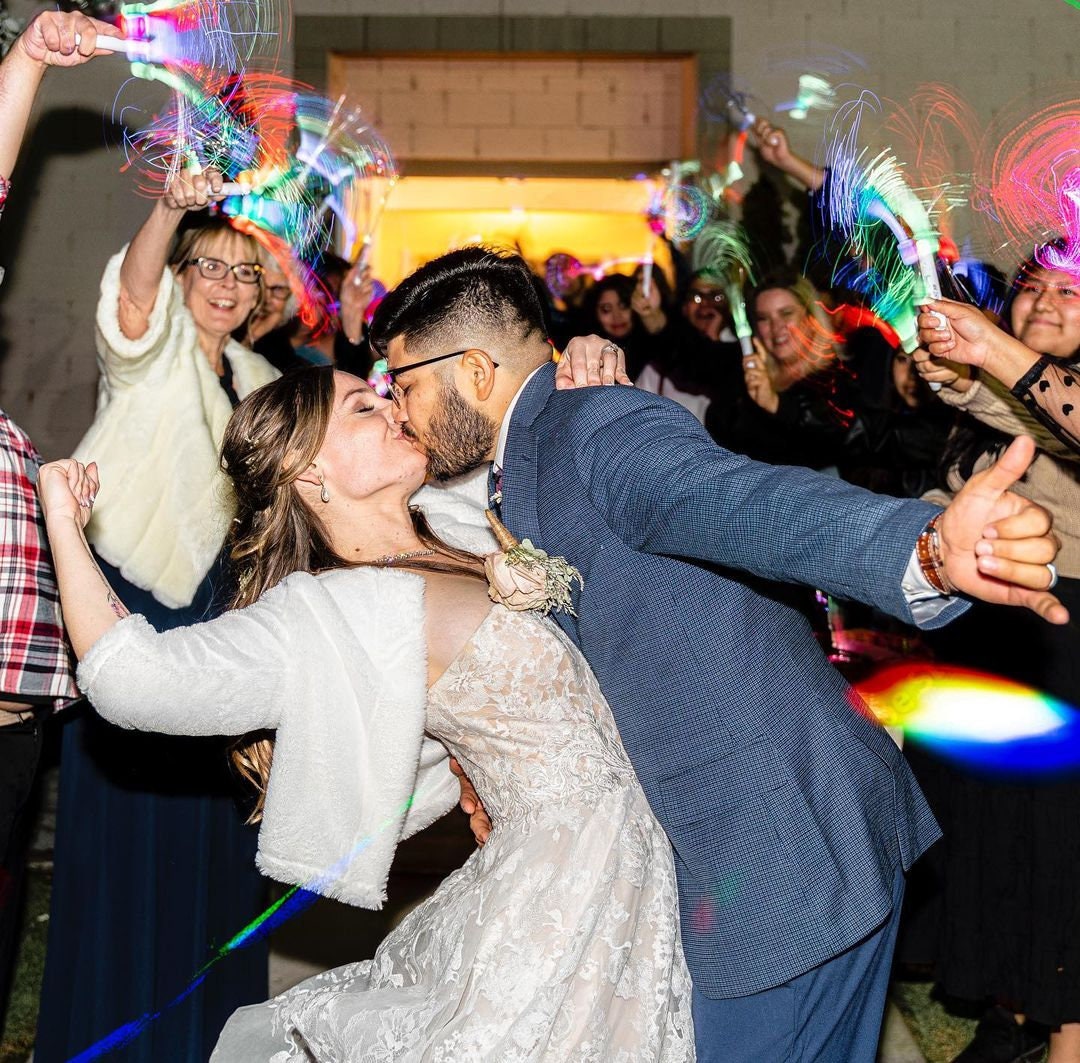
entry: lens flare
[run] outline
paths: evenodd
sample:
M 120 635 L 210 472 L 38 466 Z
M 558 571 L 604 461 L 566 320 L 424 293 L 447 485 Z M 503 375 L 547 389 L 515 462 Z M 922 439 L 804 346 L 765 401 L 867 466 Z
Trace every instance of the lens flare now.
M 890 666 L 855 686 L 859 698 L 884 725 L 901 728 L 906 737 L 968 766 L 1008 775 L 1043 776 L 1076 771 L 1080 766 L 1080 713 L 1068 704 L 1023 684 L 982 672 L 933 663 Z
M 71 1058 L 67 1063 L 89 1063 L 132 1042 L 156 1020 L 182 1003 L 204 982 L 213 969 L 230 954 L 266 936 L 309 907 L 334 884 L 347 869 L 373 842 L 378 835 L 392 824 L 412 805 L 416 798 L 415 792 L 370 835 L 358 842 L 353 849 L 325 872 L 303 886 L 295 886 L 216 950 L 209 960 L 198 970 L 185 988 L 158 1011 L 146 1014 L 119 1027 L 93 1045 Z

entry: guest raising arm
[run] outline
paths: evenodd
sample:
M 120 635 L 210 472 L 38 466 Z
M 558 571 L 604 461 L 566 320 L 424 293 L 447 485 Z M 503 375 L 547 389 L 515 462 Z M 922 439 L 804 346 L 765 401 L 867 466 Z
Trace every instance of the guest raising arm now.
M 927 309 L 945 315 L 949 326 L 943 329 L 934 313 L 923 312 L 919 317 L 920 341 L 933 360 L 921 355 L 920 373 L 929 381 L 951 385 L 958 377 L 954 369 L 940 362 L 944 359 L 981 370 L 998 381 L 1026 406 L 1029 412 L 1071 449 L 1080 451 L 1080 386 L 1080 283 L 1074 275 L 1030 264 L 1023 289 L 1013 301 L 1013 336 L 992 324 L 977 308 L 943 299 L 929 304 Z M 962 382 L 956 390 L 968 390 Z M 1018 329 L 1018 318 L 1022 318 L 1022 328 Z
M 786 132 L 781 128 L 772 125 L 766 117 L 759 117 L 751 128 L 759 154 L 763 160 L 793 178 L 812 192 L 820 190 L 826 178 L 826 171 L 792 151 Z
M 45 11 L 33 19 L 0 65 L 0 114 L 4 115 L 0 128 L 0 211 L 6 196 L 6 185 L 14 166 L 36 94 L 47 66 L 72 67 L 86 62 L 91 58 L 105 53 L 96 48 L 97 35 L 119 37 L 119 32 L 113 27 L 79 13 Z

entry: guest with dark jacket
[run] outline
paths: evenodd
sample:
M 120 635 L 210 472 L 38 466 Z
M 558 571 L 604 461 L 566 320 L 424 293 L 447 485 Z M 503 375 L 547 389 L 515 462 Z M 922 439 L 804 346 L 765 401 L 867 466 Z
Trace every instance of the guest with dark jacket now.
M 754 355 L 740 359 L 744 393 L 735 403 L 713 406 L 705 425 L 721 446 L 773 464 L 799 465 L 819 470 L 837 470 L 843 464 L 845 439 L 861 405 L 856 379 L 844 361 L 843 341 L 832 329 L 818 293 L 806 278 L 792 271 L 779 271 L 764 279 L 752 297 L 750 315 L 754 330 Z
M 677 313 L 670 313 L 664 309 L 660 290 L 654 284 L 647 295 L 640 281 L 631 300 L 645 328 L 654 338 L 650 359 L 636 378 L 637 387 L 674 399 L 706 424 L 711 406 L 726 407 L 744 393 L 740 367 L 739 344 L 731 328 L 730 313 L 724 288 L 717 277 L 706 269 L 692 275 Z

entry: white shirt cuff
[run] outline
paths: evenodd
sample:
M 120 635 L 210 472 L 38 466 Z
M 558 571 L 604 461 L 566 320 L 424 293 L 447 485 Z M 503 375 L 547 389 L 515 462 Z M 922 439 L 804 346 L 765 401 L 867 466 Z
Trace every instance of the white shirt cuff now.
M 936 590 L 927 579 L 922 570 L 916 549 L 912 553 L 902 581 L 902 589 L 916 624 L 923 624 L 935 618 L 946 608 L 950 599 Z

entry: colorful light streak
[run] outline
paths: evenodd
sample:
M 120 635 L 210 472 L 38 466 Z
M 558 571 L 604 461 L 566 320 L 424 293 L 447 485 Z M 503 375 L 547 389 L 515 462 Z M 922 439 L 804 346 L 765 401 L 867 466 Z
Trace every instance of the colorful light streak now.
M 1080 767 L 1080 715 L 1074 707 L 1023 684 L 977 671 L 935 663 L 890 666 L 856 685 L 856 692 L 882 724 L 901 729 L 906 737 L 968 766 L 1006 775 L 1036 777 L 1075 771 Z
M 708 222 L 712 213 L 712 203 L 708 194 L 695 181 L 702 167 L 698 160 L 674 161 L 660 172 L 664 181 L 654 194 L 646 210 L 646 217 L 653 232 L 664 236 L 670 241 L 681 242 L 695 239 Z
M 93 1045 L 71 1058 L 67 1063 L 89 1063 L 132 1042 L 156 1020 L 182 1003 L 205 981 L 211 970 L 230 954 L 266 936 L 312 905 L 371 844 L 377 836 L 409 809 L 417 797 L 414 793 L 370 835 L 357 843 L 353 850 L 320 876 L 303 886 L 295 886 L 216 950 L 213 956 L 198 970 L 185 988 L 158 1011 L 146 1014 L 119 1027 Z
M 773 109 L 777 112 L 786 113 L 791 120 L 804 121 L 812 110 L 831 111 L 836 105 L 836 93 L 827 79 L 815 73 L 804 73 L 799 76 L 797 97 L 793 100 L 777 104 Z
M 278 70 L 281 46 L 287 34 L 288 11 L 274 0 L 161 0 L 157 3 L 129 3 L 121 6 L 117 26 L 128 41 L 127 53 L 141 68 L 132 70 L 137 76 L 155 80 L 157 68 L 186 73 L 198 81 L 205 81 L 215 76 L 236 76 L 248 70 Z
M 972 203 L 973 173 L 979 138 L 979 122 L 971 106 L 951 87 L 942 83 L 927 83 L 917 87 L 909 101 L 904 105 L 891 101 L 882 127 L 907 163 L 907 172 L 919 198 L 931 204 L 932 213 L 943 238 L 955 243 L 952 225 L 955 209 Z
M 368 246 L 379 214 L 369 217 L 368 231 L 359 238 L 353 212 L 357 196 L 370 183 L 379 182 L 383 189 L 380 210 L 398 174 L 389 148 L 356 108 L 347 107 L 343 97 L 334 103 L 283 77 L 272 74 L 219 78 L 199 87 L 194 80 L 166 69 L 156 75 L 175 90 L 169 110 L 145 129 L 128 137 L 129 157 L 152 188 L 171 179 L 183 165 L 196 170 L 215 169 L 228 178 L 219 210 L 240 230 L 256 237 L 291 279 L 302 320 L 309 326 L 328 327 L 327 302 L 313 267 L 334 244 L 335 222 L 347 247 Z
M 1005 780 L 1030 782 L 1076 772 L 1080 767 L 1080 712 L 1065 703 L 1022 684 L 980 672 L 934 663 L 894 665 L 857 684 L 851 698 L 854 708 L 886 726 L 900 730 L 908 741 L 924 745 L 950 760 Z M 717 912 L 730 907 L 741 893 L 742 879 L 736 871 L 725 877 L 687 913 L 689 927 L 695 933 L 708 933 L 715 927 Z
M 864 114 L 881 110 L 878 99 L 866 91 L 839 109 L 832 125 L 828 154 L 830 173 L 825 211 L 829 226 L 846 238 L 853 261 L 840 263 L 834 273 L 834 280 L 864 294 L 875 313 L 891 325 L 906 351 L 913 351 L 918 343 L 915 321 L 918 304 L 941 295 L 937 272 L 938 233 L 925 206 L 909 187 L 898 160 L 887 150 L 872 156 L 857 146 Z
M 1041 105 L 1032 113 L 1024 113 L 1031 105 L 1022 99 L 1002 111 L 988 129 L 981 145 L 976 171 L 979 205 L 986 215 L 997 242 L 1011 247 L 1018 257 L 1026 257 L 1033 246 L 1038 246 L 1037 258 L 1044 267 L 1080 273 L 1080 139 L 1076 134 L 1080 121 L 1080 100 L 1069 97 Z M 1051 246 L 1058 237 L 1062 238 L 1059 246 Z
M 571 292 L 574 280 L 582 276 L 590 276 L 595 281 L 600 281 L 609 273 L 622 265 L 644 265 L 648 260 L 645 256 L 613 258 L 594 264 L 585 264 L 575 257 L 566 253 L 559 252 L 552 255 L 545 261 L 544 270 L 545 280 L 549 289 L 556 298 L 564 298 Z

